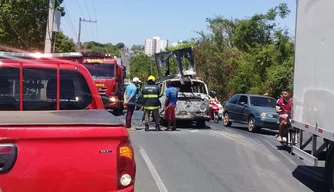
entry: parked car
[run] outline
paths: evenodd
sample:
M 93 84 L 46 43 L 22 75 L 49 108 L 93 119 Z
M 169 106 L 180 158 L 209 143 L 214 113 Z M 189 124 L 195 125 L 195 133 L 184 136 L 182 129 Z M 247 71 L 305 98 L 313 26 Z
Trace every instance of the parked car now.
M 278 124 L 279 126 L 278 119 L 279 117 L 275 109 L 276 105 L 276 99 L 267 96 L 247 94 L 237 94 L 230 98 L 230 99 L 226 104 L 224 108 L 225 109 L 224 114 L 224 126 L 231 126 L 232 123 L 239 123 L 248 125 L 248 131 L 252 132 L 256 132 L 263 128 L 278 129 Z

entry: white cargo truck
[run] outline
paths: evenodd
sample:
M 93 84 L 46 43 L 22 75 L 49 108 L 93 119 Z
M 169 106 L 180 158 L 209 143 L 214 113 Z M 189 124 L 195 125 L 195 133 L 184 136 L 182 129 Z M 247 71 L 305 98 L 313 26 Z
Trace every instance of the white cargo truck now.
M 334 0 L 297 0 L 296 34 L 294 78 L 293 101 L 293 108 L 292 123 L 294 127 L 300 130 L 300 141 L 298 145 L 292 147 L 292 152 L 317 166 L 319 154 L 324 151 L 327 151 L 327 156 L 325 164 L 325 181 L 331 189 L 330 191 L 334 191 L 333 181 L 334 179 L 334 10 Z M 305 143 L 302 139 L 304 135 L 308 134 L 312 136 Z M 307 145 L 312 145 L 311 153 L 304 152 Z M 317 140 L 323 140 L 323 144 L 317 146 Z

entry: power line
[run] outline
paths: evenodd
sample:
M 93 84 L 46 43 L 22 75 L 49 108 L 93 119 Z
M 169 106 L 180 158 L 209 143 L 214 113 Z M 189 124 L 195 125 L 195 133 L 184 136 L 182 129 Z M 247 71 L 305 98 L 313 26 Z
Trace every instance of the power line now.
M 90 20 L 91 18 L 87 4 L 86 0 L 84 0 L 84 1 L 87 11 L 89 18 Z
M 95 6 L 95 0 L 92 0 L 93 7 L 94 17 L 95 15 L 95 20 L 97 20 L 97 16 Z M 96 39 L 98 42 L 99 37 L 98 39 L 98 24 L 95 25 L 96 33 Z
M 64 1 L 64 5 L 65 11 L 66 13 L 65 18 L 68 24 L 72 31 L 73 33 L 74 31 L 75 36 L 73 37 L 77 38 L 77 32 L 73 23 L 70 15 L 66 5 Z
M 78 0 L 76 0 L 76 2 L 79 8 L 82 15 L 82 16 L 86 16 L 83 14 L 83 12 L 79 3 Z
M 90 20 L 91 18 L 90 12 L 87 5 L 87 1 L 85 0 L 84 0 L 85 6 L 86 7 L 89 18 Z M 94 38 L 92 25 L 90 25 L 91 32 L 92 38 L 93 42 L 94 40 Z M 86 29 L 87 31 L 87 27 L 85 27 Z M 88 31 L 87 32 L 88 34 Z

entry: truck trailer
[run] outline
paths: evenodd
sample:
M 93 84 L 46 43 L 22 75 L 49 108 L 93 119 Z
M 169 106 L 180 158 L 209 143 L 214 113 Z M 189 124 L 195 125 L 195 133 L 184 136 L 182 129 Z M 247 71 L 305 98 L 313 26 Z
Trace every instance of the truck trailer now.
M 334 117 L 334 84 L 332 80 L 334 80 L 334 54 L 330 51 L 334 50 L 334 14 L 333 10 L 334 4 L 334 0 L 297 0 L 295 48 L 294 80 L 293 93 L 293 100 L 292 125 L 300 131 L 300 139 L 299 144 L 292 146 L 292 153 L 311 163 L 315 166 L 319 166 L 320 154 L 326 151 L 324 179 L 330 191 L 334 192 Z M 305 151 L 307 146 L 311 146 L 311 153 Z M 306 135 L 311 135 L 304 143 L 303 138 Z

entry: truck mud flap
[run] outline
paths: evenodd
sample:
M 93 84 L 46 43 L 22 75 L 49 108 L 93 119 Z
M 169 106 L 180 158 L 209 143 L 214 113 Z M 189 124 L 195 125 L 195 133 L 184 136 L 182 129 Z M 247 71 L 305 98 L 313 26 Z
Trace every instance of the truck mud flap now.
M 310 154 L 295 146 L 292 146 L 291 149 L 291 153 L 292 153 L 300 157 L 310 163 L 312 163 L 313 166 L 318 166 L 318 158 Z

